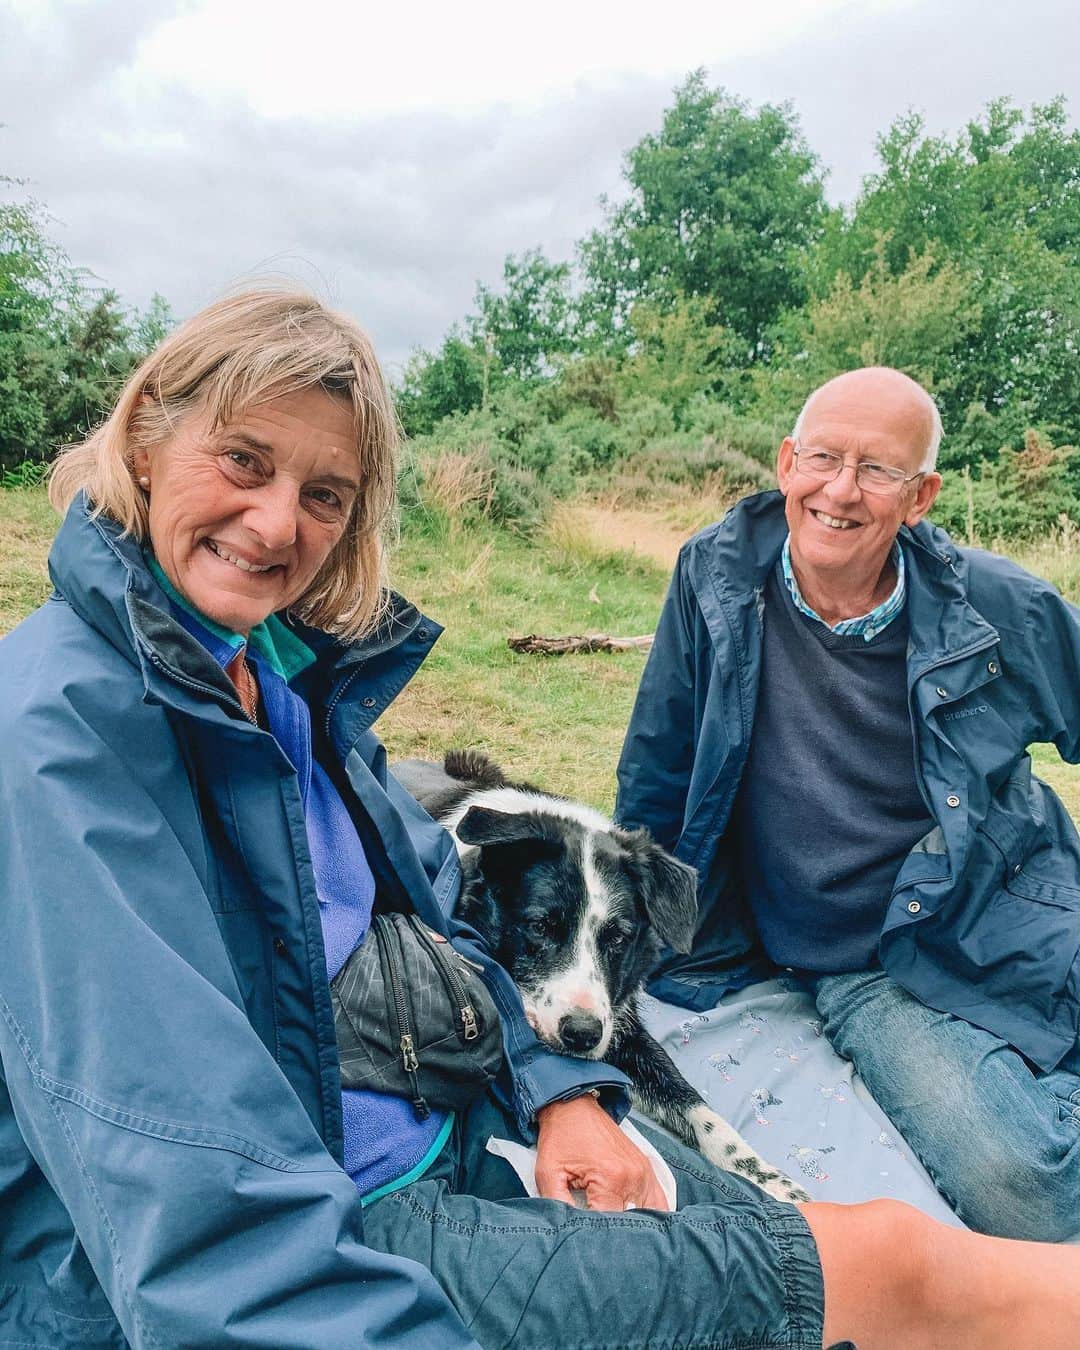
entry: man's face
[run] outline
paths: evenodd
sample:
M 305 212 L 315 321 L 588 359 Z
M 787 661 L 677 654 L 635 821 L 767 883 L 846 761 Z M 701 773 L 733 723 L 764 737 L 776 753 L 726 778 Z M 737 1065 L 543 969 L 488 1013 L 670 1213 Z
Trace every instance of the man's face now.
M 150 535 L 155 557 L 174 586 L 193 606 L 215 622 L 244 635 L 272 613 L 289 607 L 306 591 L 346 529 L 361 485 L 351 412 L 344 403 L 321 391 L 306 391 L 250 407 L 228 426 L 214 430 L 208 414 L 196 411 L 183 419 L 165 442 L 135 457 L 135 472 L 149 477 Z
M 856 483 L 855 469 L 859 461 L 870 461 L 902 470 L 905 476 L 918 474 L 929 435 L 929 413 L 915 391 L 896 380 L 895 372 L 857 371 L 822 388 L 807 410 L 799 436 L 799 449 L 825 449 L 843 457 L 845 465 L 837 478 L 824 482 L 799 470 L 793 439 L 785 437 L 778 455 L 778 482 L 785 497 L 793 563 L 801 579 L 819 582 L 834 592 L 850 581 L 853 590 L 862 592 L 881 575 L 901 524 L 915 525 L 929 511 L 942 481 L 936 473 L 925 474 L 887 494 L 868 493 Z

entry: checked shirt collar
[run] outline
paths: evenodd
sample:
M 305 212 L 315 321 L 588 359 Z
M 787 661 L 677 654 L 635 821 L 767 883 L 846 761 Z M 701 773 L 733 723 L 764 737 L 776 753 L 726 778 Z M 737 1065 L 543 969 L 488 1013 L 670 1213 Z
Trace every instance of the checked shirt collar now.
M 897 575 L 896 584 L 890 596 L 867 614 L 842 620 L 833 626 L 828 625 L 803 599 L 792 567 L 790 549 L 790 535 L 783 544 L 781 560 L 785 582 L 794 603 L 800 612 L 822 624 L 835 634 L 845 636 L 862 636 L 865 641 L 870 641 L 884 630 L 902 610 L 906 599 L 906 581 L 904 557 L 898 541 L 894 541 L 891 556 Z

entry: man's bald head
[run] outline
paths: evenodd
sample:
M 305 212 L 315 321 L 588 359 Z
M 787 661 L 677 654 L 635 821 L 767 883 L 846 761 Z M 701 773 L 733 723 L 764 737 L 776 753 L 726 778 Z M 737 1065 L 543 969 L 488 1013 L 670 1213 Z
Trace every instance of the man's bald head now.
M 855 404 L 872 404 L 883 431 L 891 431 L 899 438 L 919 447 L 921 452 L 919 467 L 922 472 L 934 471 L 942 433 L 941 419 L 935 403 L 923 387 L 902 372 L 888 367 L 865 367 L 841 374 L 826 382 L 811 394 L 802 408 L 791 436 L 798 442 L 808 418 L 827 417 L 834 412 L 843 413 Z

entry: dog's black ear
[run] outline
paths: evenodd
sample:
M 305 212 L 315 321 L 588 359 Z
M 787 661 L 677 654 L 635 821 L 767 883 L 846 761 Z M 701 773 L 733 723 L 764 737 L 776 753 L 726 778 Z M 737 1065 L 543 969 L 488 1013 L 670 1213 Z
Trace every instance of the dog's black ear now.
M 474 806 L 469 808 L 454 830 L 456 836 L 464 844 L 482 847 L 494 845 L 512 844 L 544 839 L 546 834 L 544 820 L 537 813 L 517 813 L 503 812 L 480 806 Z
M 696 885 L 697 875 L 695 869 L 679 861 L 650 839 L 644 846 L 641 859 L 644 882 L 644 903 L 651 922 L 659 935 L 667 945 L 677 952 L 685 954 L 691 951 L 697 915 Z
M 463 883 L 456 910 L 458 916 L 473 927 L 482 937 L 493 954 L 497 952 L 503 937 L 501 911 L 480 869 L 474 865 L 463 867 Z

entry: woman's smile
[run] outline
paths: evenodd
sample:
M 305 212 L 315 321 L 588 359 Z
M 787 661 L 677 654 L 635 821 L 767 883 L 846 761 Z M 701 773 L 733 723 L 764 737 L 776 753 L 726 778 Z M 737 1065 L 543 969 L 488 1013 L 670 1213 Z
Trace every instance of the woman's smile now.
M 196 411 L 180 422 L 171 438 L 136 458 L 136 470 L 149 478 L 150 537 L 156 558 L 175 588 L 206 617 L 242 635 L 276 611 L 287 609 L 307 591 L 347 528 L 361 487 L 351 408 L 322 390 L 310 390 L 249 407 L 234 423 L 214 428 L 207 413 Z

